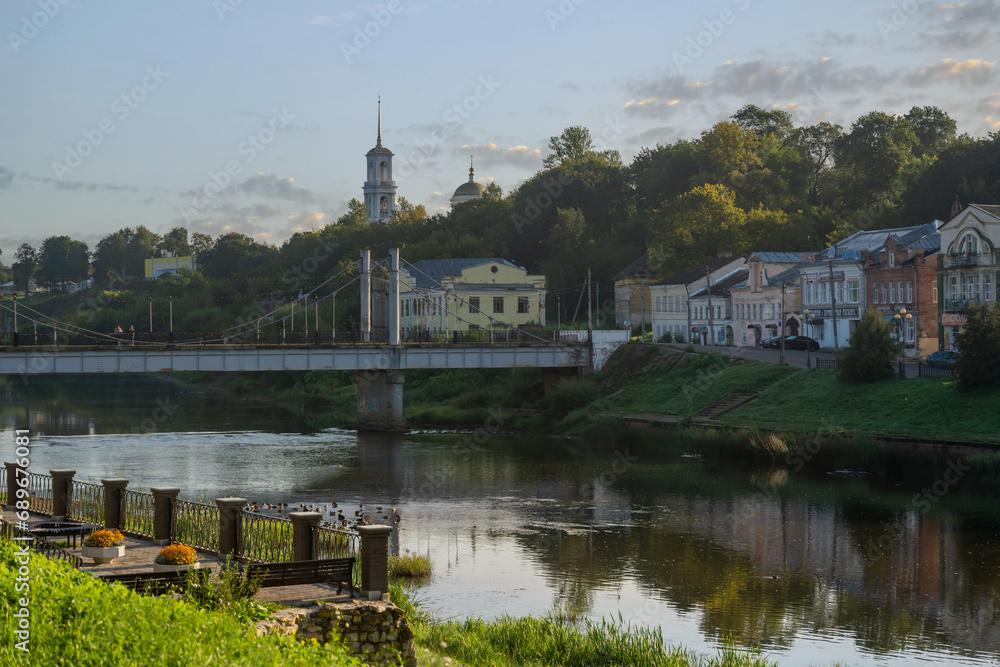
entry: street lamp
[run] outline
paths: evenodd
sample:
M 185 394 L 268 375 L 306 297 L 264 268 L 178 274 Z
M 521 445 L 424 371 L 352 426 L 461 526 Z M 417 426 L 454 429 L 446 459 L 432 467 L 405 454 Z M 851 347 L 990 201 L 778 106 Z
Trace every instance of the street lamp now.
M 908 322 L 912 320 L 912 314 L 908 313 L 905 308 L 901 308 L 894 316 L 897 326 L 897 341 L 900 347 L 901 357 L 905 358 L 905 354 L 903 351 L 903 340 L 902 329 L 904 321 Z
M 803 313 L 803 317 L 806 324 L 811 324 L 813 313 L 809 310 L 804 308 Z M 807 369 L 811 367 L 811 346 L 807 340 L 806 346 L 807 356 Z M 811 286 L 812 281 L 808 281 Z

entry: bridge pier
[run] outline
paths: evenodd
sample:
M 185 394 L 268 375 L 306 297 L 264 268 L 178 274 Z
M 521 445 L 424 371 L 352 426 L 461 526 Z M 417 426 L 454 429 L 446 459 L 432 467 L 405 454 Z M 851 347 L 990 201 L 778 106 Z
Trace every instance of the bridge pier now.
M 394 370 L 364 370 L 357 373 L 358 400 L 357 409 L 359 430 L 390 432 L 399 432 L 408 430 L 403 417 L 403 372 Z

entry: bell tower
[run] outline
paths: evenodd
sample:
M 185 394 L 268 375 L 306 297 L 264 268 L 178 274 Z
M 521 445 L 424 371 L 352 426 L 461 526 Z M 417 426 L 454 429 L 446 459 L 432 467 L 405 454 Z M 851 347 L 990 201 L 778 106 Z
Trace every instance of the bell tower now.
M 386 223 L 395 211 L 396 207 L 395 197 L 396 187 L 395 183 L 392 179 L 392 160 L 393 154 L 389 149 L 382 145 L 381 128 L 380 97 L 378 107 L 377 144 L 366 154 L 367 170 L 367 177 L 363 187 L 365 205 L 368 212 L 369 223 Z

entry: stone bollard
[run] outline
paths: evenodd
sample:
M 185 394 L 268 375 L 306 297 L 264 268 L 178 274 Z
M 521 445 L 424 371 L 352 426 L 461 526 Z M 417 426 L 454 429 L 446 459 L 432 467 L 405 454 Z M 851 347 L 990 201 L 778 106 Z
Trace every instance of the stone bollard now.
M 104 509 L 105 519 L 104 524 L 106 528 L 114 530 L 122 530 L 125 526 L 125 522 L 121 512 L 122 508 L 122 493 L 126 488 L 129 480 L 118 478 L 111 479 L 102 479 L 101 482 L 104 489 Z
M 52 495 L 53 500 L 52 517 L 54 521 L 65 521 L 70 514 L 72 506 L 72 481 L 75 474 L 75 470 L 67 469 L 58 469 L 54 470 L 50 470 Z
M 228 497 L 226 498 L 217 498 L 215 502 L 219 511 L 219 553 L 221 557 L 230 556 L 235 557 L 243 553 L 243 537 L 240 529 L 241 525 L 239 518 L 239 513 L 247 504 L 247 499 L 236 497 Z
M 154 497 L 154 515 L 153 519 L 154 531 L 153 542 L 158 545 L 165 545 L 170 544 L 172 539 L 171 530 L 173 507 L 173 502 L 179 494 L 179 488 L 173 487 L 159 487 L 149 489 Z
M 379 600 L 388 590 L 388 540 L 393 528 L 388 526 L 370 525 L 356 528 L 361 538 L 360 559 L 362 596 L 366 596 L 370 600 Z
M 293 561 L 312 560 L 316 558 L 314 534 L 314 528 L 319 526 L 323 515 L 316 512 L 290 512 L 289 517 L 292 523 L 292 539 Z
M 7 489 L 7 498 L 6 509 L 12 510 L 16 509 L 17 493 L 18 488 L 25 488 L 27 491 L 27 487 L 21 487 L 19 484 L 18 471 L 21 469 L 17 462 L 5 462 Z M 27 495 L 22 499 L 27 501 Z M 27 502 L 24 506 L 27 507 Z

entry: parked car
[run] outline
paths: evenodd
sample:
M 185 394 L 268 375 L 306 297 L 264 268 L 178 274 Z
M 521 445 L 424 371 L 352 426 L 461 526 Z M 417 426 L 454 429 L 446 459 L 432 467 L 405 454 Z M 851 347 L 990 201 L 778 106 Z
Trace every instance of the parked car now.
M 776 336 L 764 339 L 760 342 L 760 347 L 766 349 L 779 349 L 781 345 L 782 336 Z
M 955 364 L 958 356 L 956 352 L 952 351 L 939 351 L 928 354 L 924 362 L 931 365 L 950 366 Z
M 804 336 L 790 336 L 786 338 L 785 345 L 785 349 L 796 350 L 801 350 L 818 351 L 820 347 L 819 343 L 814 339 Z

